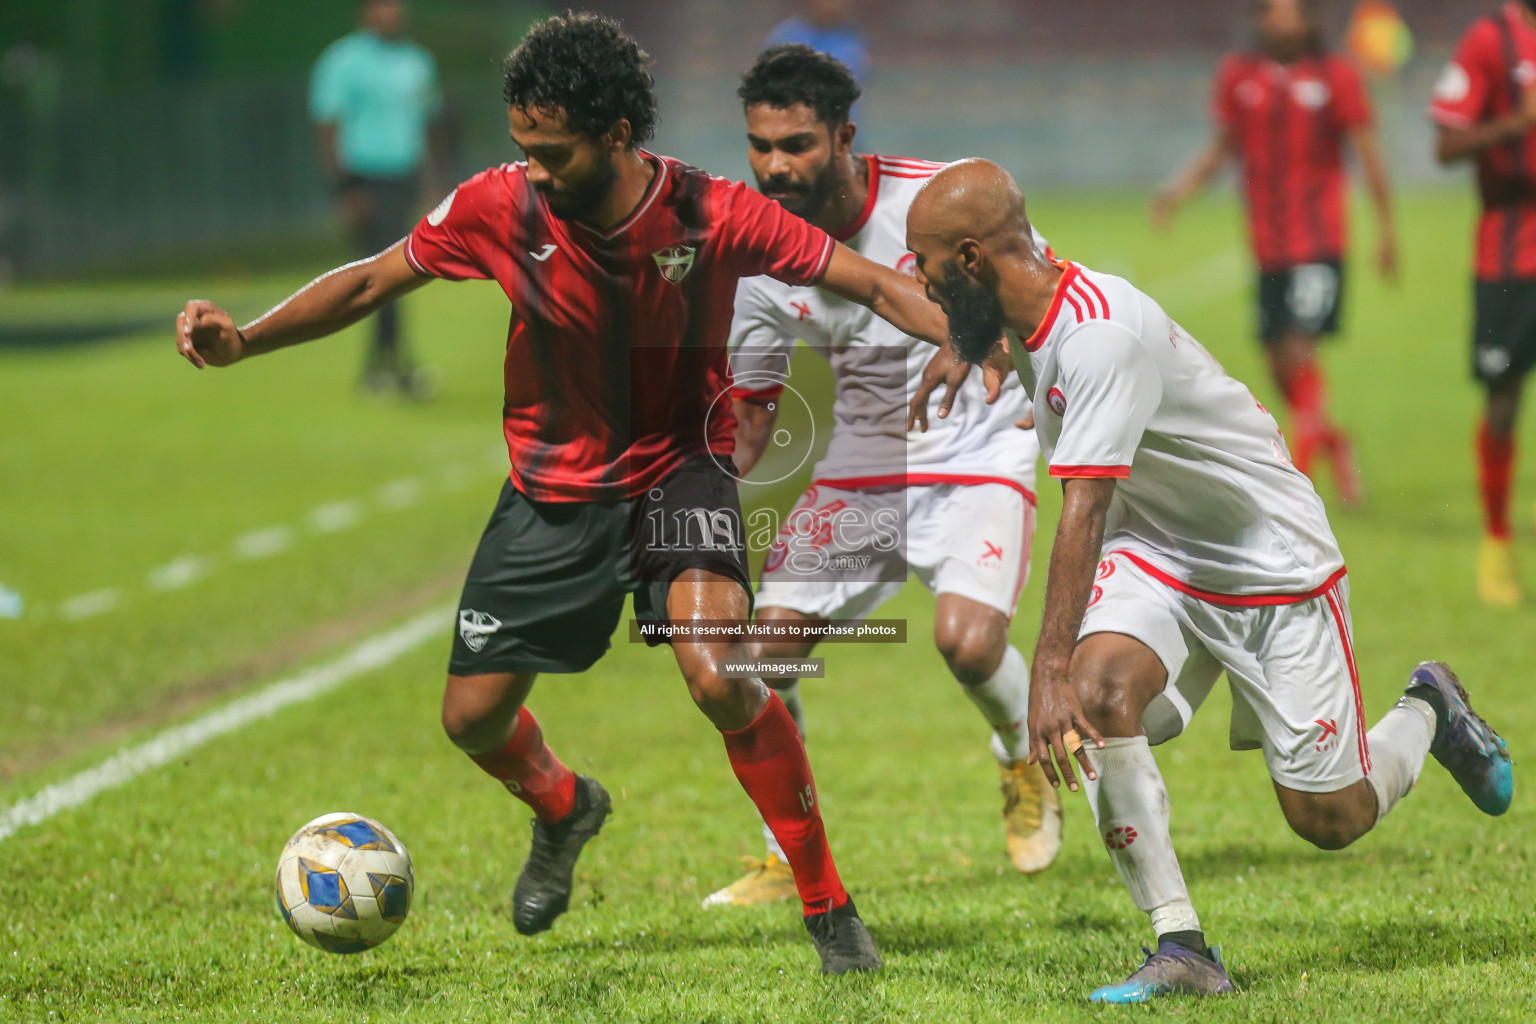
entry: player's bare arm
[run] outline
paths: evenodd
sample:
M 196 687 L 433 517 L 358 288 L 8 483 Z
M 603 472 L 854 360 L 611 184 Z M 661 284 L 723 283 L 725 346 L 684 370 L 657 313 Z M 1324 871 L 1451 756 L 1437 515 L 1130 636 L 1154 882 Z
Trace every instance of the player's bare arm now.
M 177 317 L 177 349 L 196 368 L 229 366 L 242 359 L 329 335 L 359 321 L 383 305 L 432 280 L 416 273 L 405 259 L 403 241 L 375 256 L 329 271 L 242 329 L 237 328 L 231 315 L 207 300 L 191 300 Z
M 1102 738 L 1086 716 L 1071 681 L 1069 669 L 1091 592 L 1100 555 L 1108 509 L 1117 483 L 1111 479 L 1070 479 L 1065 481 L 1063 507 L 1050 558 L 1043 621 L 1033 662 L 1030 713 L 1031 761 L 1040 763 L 1051 785 L 1059 787 L 1063 779 L 1072 791 L 1079 789 L 1070 760 L 1075 754 L 1089 780 L 1096 777 L 1083 747 L 1084 740 L 1103 746 Z
M 841 243 L 837 243 L 824 275 L 819 285 L 839 296 L 867 307 L 907 335 L 942 347 L 948 339 L 948 322 L 942 310 L 928 298 L 919 284 L 902 272 L 873 262 Z
M 1181 206 L 1205 188 L 1233 155 L 1236 149 L 1230 133 L 1224 129 L 1217 129 L 1204 148 L 1158 190 L 1151 207 L 1151 218 L 1156 229 L 1166 229 Z
M 1397 277 L 1397 243 L 1390 183 L 1385 161 L 1374 130 L 1368 126 L 1361 126 L 1350 130 L 1349 139 L 1359 157 L 1366 186 L 1376 216 L 1377 232 L 1377 267 L 1385 280 L 1396 282 Z
M 1443 124 L 1438 126 L 1436 157 L 1444 165 L 1478 157 L 1489 149 L 1520 140 L 1536 125 L 1536 87 L 1524 91 L 1520 108 L 1510 113 L 1468 127 L 1454 127 Z
M 733 410 L 736 420 L 735 445 L 733 459 L 739 475 L 743 477 L 747 476 L 762 457 L 773 431 L 777 416 L 777 399 L 765 397 L 748 397 L 733 401 Z

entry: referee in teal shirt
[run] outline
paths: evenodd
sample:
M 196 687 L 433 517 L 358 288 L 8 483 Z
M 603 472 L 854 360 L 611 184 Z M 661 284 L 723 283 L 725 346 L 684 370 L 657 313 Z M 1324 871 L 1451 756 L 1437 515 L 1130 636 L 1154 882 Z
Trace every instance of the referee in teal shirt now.
M 422 173 L 430 162 L 435 177 L 443 178 L 440 120 L 442 100 L 433 56 L 405 36 L 405 9 L 401 0 L 363 0 L 358 29 L 328 46 L 312 69 L 309 112 L 318 129 L 320 150 L 326 171 L 338 189 L 342 213 L 360 256 L 372 255 L 396 243 L 410 231 L 423 190 Z M 429 397 L 429 378 L 412 364 L 400 338 L 398 309 L 391 303 L 377 312 L 374 340 L 364 367 L 363 386 L 376 393 L 397 390 L 411 398 Z

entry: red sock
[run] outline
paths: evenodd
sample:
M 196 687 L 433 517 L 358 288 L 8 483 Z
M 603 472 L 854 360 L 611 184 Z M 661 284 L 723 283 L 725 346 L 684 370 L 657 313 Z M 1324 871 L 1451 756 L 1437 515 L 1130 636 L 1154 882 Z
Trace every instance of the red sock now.
M 1496 436 L 1490 434 L 1486 419 L 1479 428 L 1478 447 L 1480 474 L 1480 488 L 1484 508 L 1486 532 L 1493 537 L 1506 540 L 1512 536 L 1508 515 L 1511 477 L 1516 444 L 1512 435 Z
M 1326 383 L 1321 367 L 1314 358 L 1304 363 L 1292 373 L 1289 379 L 1282 382 L 1282 388 L 1290 410 L 1295 443 L 1292 447 L 1293 463 L 1304 473 L 1310 474 L 1314 454 L 1320 450 L 1330 451 L 1336 442 L 1336 432 L 1327 419 L 1325 408 Z
M 511 739 L 500 749 L 484 754 L 470 755 L 472 760 L 491 776 L 501 781 L 508 791 L 531 807 L 540 821 L 552 823 L 568 815 L 574 809 L 576 776 L 554 754 L 544 741 L 541 728 L 532 713 L 524 706 L 520 710 L 516 729 Z
M 806 915 L 844 905 L 850 899 L 841 882 L 829 848 L 816 800 L 814 781 L 804 746 L 793 720 L 778 695 L 770 692 L 768 705 L 758 717 L 743 730 L 721 731 L 733 770 L 784 851 L 791 867 Z

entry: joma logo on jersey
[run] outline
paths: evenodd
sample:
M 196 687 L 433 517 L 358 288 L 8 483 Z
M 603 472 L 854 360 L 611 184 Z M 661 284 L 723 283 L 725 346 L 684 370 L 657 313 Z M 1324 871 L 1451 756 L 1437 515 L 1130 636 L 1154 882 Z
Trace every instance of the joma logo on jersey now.
M 693 268 L 697 248 L 679 245 L 658 250 L 653 253 L 653 257 L 664 280 L 672 284 L 679 284 Z
M 501 625 L 501 621 L 489 614 L 470 609 L 461 609 L 459 615 L 459 632 L 465 644 L 473 652 L 477 653 L 484 649 L 490 637 Z

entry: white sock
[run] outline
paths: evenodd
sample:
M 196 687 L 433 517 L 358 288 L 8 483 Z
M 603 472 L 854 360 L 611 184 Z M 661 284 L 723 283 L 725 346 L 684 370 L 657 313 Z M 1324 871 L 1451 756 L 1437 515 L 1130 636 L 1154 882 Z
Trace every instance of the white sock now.
M 990 678 L 976 685 L 961 685 L 967 696 L 978 708 L 997 737 L 992 749 L 1002 763 L 1026 759 L 1029 754 L 1027 727 L 1030 679 L 1028 665 L 1021 653 L 1011 645 L 1005 651 L 997 669 Z
M 1377 797 L 1376 825 L 1413 788 L 1419 776 L 1434 737 L 1436 714 L 1431 705 L 1419 698 L 1405 696 L 1366 734 L 1372 769 L 1366 778 Z
M 1082 781 L 1097 823 L 1100 836 L 1137 907 L 1149 915 L 1155 934 L 1200 930 L 1199 921 L 1188 894 L 1169 832 L 1170 806 L 1168 793 L 1146 736 L 1106 738 L 1102 751 L 1090 745 L 1086 749 L 1098 779 Z
M 776 691 L 795 723 L 803 739 L 805 734 L 803 705 L 800 696 L 798 681 L 787 687 Z M 785 853 L 767 823 L 763 821 L 762 828 L 768 856 L 776 857 L 781 863 L 788 863 Z

